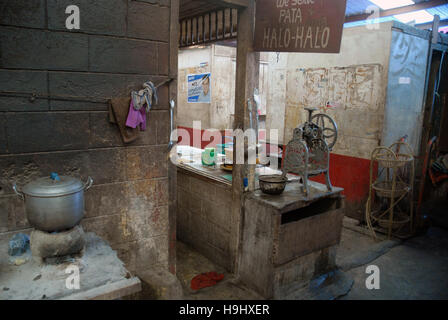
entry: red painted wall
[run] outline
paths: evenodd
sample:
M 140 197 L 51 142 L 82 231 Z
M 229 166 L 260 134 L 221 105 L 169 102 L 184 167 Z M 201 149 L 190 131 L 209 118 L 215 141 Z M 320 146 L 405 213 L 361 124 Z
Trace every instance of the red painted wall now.
M 330 159 L 330 177 L 333 185 L 339 187 L 344 188 L 344 194 L 347 198 L 347 202 L 356 203 L 366 201 L 368 196 L 370 180 L 370 160 L 335 154 L 331 154 Z M 325 183 L 325 179 L 323 175 L 316 177 L 312 180 L 322 183 Z

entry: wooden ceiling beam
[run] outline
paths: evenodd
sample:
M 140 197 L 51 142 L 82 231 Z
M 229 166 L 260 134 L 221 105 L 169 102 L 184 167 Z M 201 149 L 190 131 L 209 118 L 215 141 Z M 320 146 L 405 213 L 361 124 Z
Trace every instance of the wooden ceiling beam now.
M 421 29 L 432 29 L 433 25 L 433 23 L 431 22 L 427 23 L 421 24 L 416 24 L 415 27 Z M 448 19 L 446 20 L 441 20 L 439 26 L 439 27 L 443 27 L 448 26 Z
M 232 8 L 242 8 L 249 7 L 251 1 L 255 1 L 253 0 L 209 0 L 210 2 L 215 3 L 219 5 L 221 5 Z
M 182 0 L 180 7 L 179 19 L 181 20 L 188 19 L 199 16 L 203 15 L 220 10 L 231 8 L 235 9 L 244 8 L 249 5 L 250 2 L 255 0 Z
M 448 0 L 430 0 L 428 1 L 419 3 L 411 5 L 385 10 L 380 10 L 379 17 L 385 17 L 402 14 L 436 7 L 448 4 Z M 357 15 L 347 16 L 345 21 L 346 23 L 367 20 L 371 16 L 373 12 L 369 13 L 361 14 Z

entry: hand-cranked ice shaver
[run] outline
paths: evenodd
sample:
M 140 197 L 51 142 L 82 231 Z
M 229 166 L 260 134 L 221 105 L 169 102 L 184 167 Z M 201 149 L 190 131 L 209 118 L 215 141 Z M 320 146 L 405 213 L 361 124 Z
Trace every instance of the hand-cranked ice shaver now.
M 338 130 L 337 125 L 331 117 L 325 114 L 312 114 L 318 109 L 305 108 L 309 113 L 308 121 L 304 124 L 294 129 L 293 139 L 289 143 L 286 148 L 283 169 L 283 175 L 285 177 L 289 173 L 297 174 L 303 178 L 303 191 L 307 196 L 309 192 L 308 183 L 309 177 L 325 174 L 326 178 L 326 184 L 329 191 L 333 189 L 330 179 L 329 172 L 329 168 L 330 152 L 336 143 L 338 135 Z

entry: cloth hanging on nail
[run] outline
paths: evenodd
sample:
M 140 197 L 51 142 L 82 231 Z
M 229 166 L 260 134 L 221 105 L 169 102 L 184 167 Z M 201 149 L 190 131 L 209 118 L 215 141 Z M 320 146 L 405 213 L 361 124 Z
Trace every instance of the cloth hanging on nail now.
M 140 110 L 136 110 L 132 98 L 130 104 L 129 108 L 129 112 L 128 117 L 126 122 L 126 126 L 134 129 L 138 127 L 139 125 L 141 131 L 145 131 L 146 129 L 146 114 L 145 109 L 141 108 Z
M 109 121 L 117 125 L 119 129 L 123 142 L 126 144 L 130 143 L 138 139 L 139 135 L 139 129 L 134 128 L 130 128 L 125 125 L 129 112 L 129 108 L 131 100 L 128 96 L 123 98 L 114 98 L 109 101 Z
M 131 98 L 133 102 L 134 108 L 137 111 L 141 110 L 145 105 L 146 103 L 146 112 L 148 112 L 152 109 L 153 99 L 155 102 L 155 104 L 158 104 L 158 97 L 157 90 L 154 84 L 150 81 L 143 83 L 143 89 L 137 92 L 138 91 L 132 91 L 131 94 Z

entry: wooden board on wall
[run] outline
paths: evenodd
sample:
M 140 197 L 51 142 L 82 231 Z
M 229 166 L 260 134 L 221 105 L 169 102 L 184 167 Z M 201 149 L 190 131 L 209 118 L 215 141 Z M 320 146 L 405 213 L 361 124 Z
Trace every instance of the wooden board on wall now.
M 345 20 L 346 0 L 257 0 L 256 7 L 256 15 L 254 45 L 256 51 L 291 52 L 334 53 L 339 53 L 341 45 L 343 26 Z

